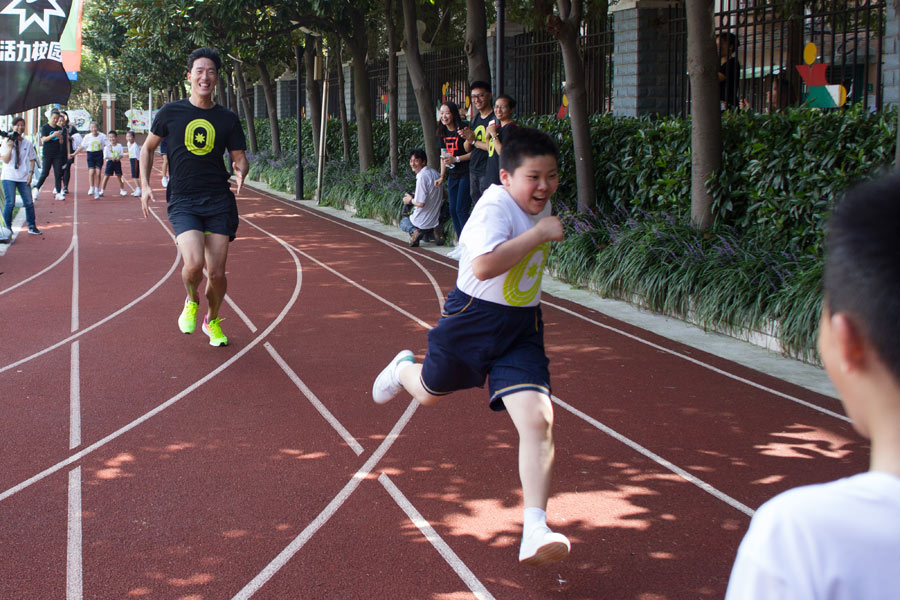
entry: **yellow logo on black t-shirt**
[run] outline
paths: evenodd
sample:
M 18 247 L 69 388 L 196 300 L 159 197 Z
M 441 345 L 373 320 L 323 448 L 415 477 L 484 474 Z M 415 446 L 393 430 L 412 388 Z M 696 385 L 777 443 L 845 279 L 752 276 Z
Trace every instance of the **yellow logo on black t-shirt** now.
M 194 119 L 186 126 L 184 143 L 186 148 L 192 153 L 199 156 L 205 155 L 209 153 L 213 150 L 215 139 L 215 130 L 212 124 L 208 121 L 204 119 Z

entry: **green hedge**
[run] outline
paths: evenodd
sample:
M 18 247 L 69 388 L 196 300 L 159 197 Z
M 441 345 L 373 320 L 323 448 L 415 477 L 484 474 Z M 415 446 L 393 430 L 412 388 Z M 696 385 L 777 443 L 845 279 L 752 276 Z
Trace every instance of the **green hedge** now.
M 690 120 L 676 118 L 638 119 L 596 115 L 590 119 L 597 199 L 595 212 L 576 215 L 575 158 L 569 122 L 547 116 L 516 119 L 520 125 L 540 128 L 554 136 L 560 147 L 560 185 L 554 204 L 568 228 L 565 242 L 555 245 L 548 265 L 562 279 L 597 290 L 602 295 L 641 303 L 656 311 L 688 319 L 715 330 L 771 329 L 788 354 L 815 362 L 815 335 L 821 300 L 821 265 L 824 222 L 841 193 L 858 181 L 872 177 L 894 161 L 897 125 L 897 109 L 872 114 L 858 108 L 826 112 L 798 108 L 771 115 L 732 111 L 723 116 L 723 168 L 707 182 L 713 197 L 714 226 L 703 234 L 690 227 Z M 328 162 L 322 202 L 338 207 L 353 205 L 358 215 L 396 222 L 402 192 L 413 188 L 413 176 L 402 161 L 400 177 L 391 178 L 387 165 L 388 134 L 386 122 L 374 123 L 377 168 L 360 175 L 355 163 Z M 255 159 L 251 173 L 293 192 L 294 163 L 264 155 Z M 400 154 L 422 145 L 421 129 L 417 123 L 400 123 Z M 331 121 L 327 133 L 328 156 L 342 157 L 339 123 Z M 315 192 L 315 169 L 308 163 L 305 196 L 310 198 Z M 268 140 L 268 121 L 256 120 L 261 148 Z M 296 149 L 296 139 L 282 131 L 285 153 Z M 304 130 L 304 156 L 312 157 L 308 126 Z M 285 119 L 282 127 L 294 133 L 297 122 Z M 355 126 L 351 124 L 351 143 L 356 150 Z

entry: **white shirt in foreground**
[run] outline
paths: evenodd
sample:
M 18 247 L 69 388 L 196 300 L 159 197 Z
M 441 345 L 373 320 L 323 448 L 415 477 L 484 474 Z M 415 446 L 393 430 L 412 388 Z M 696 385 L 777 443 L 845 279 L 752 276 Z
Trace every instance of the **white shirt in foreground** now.
M 3 163 L 0 179 L 10 181 L 23 182 L 27 181 L 27 177 L 31 169 L 31 160 L 37 160 L 37 154 L 32 142 L 23 137 L 19 143 L 19 167 L 16 169 L 16 152 L 8 147 L 8 138 L 3 138 L 0 142 L 0 155 L 11 158 L 9 163 Z
M 493 251 L 497 246 L 528 231 L 542 218 L 551 215 L 551 206 L 549 201 L 540 215 L 532 216 L 522 210 L 502 185 L 493 184 L 486 190 L 476 204 L 464 227 L 460 237 L 461 256 L 456 287 L 470 296 L 500 304 L 512 306 L 537 306 L 540 302 L 540 297 L 543 269 L 549 254 L 550 246 L 549 242 L 540 245 L 524 257 L 518 264 L 508 271 L 491 279 L 480 281 L 473 275 L 471 265 L 474 258 Z
M 808 600 L 886 600 L 900 598 L 900 479 L 884 472 L 869 472 L 824 484 L 805 486 L 786 491 L 767 502 L 757 511 L 740 546 L 727 591 L 726 600 L 774 600 L 785 599 Z
M 108 143 L 104 150 L 104 158 L 107 160 L 121 160 L 123 156 L 124 152 L 122 145 L 119 143 L 114 144 Z

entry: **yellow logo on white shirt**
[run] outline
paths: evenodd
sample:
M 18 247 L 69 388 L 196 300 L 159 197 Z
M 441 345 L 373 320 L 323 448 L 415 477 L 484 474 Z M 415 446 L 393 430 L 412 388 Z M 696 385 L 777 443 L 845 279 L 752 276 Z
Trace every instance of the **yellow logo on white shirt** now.
M 535 248 L 508 272 L 503 288 L 504 299 L 512 306 L 525 306 L 534 300 L 541 288 L 542 274 L 549 253 L 550 245 L 548 241 Z

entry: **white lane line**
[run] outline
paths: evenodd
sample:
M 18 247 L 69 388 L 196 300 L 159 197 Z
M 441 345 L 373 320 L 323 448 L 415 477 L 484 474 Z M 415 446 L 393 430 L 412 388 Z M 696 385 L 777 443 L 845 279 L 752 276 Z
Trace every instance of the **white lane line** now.
M 80 354 L 79 341 L 74 341 L 71 346 L 70 383 L 70 442 L 69 446 L 70 450 L 75 448 L 82 443 L 81 432 L 80 382 Z
M 589 423 L 604 433 L 674 473 L 708 493 L 750 517 L 755 513 L 752 509 L 685 470 L 614 430 L 555 396 L 551 396 L 552 401 L 574 415 Z
M 685 360 L 721 375 L 774 395 L 796 403 L 831 417 L 850 423 L 851 419 L 841 414 L 820 406 L 728 372 L 697 359 L 659 345 L 614 327 L 601 323 L 581 314 L 551 302 L 545 301 L 546 294 L 542 294 L 542 304 L 549 306 L 582 320 L 615 333 Z M 293 206 L 309 214 L 372 238 L 401 251 L 396 245 L 347 224 L 321 214 L 304 206 L 269 195 L 266 196 L 288 206 Z M 457 266 L 451 265 L 426 254 L 421 254 L 422 258 L 451 269 L 458 270 Z
M 316 396 L 311 390 L 299 377 L 279 354 L 268 341 L 263 345 L 270 355 L 302 393 L 349 446 L 358 457 L 363 453 L 363 448 L 349 432 Z
M 262 341 L 284 318 L 296 302 L 300 291 L 302 279 L 302 270 L 299 260 L 288 244 L 276 237 L 275 239 L 289 252 L 294 261 L 297 277 L 293 294 L 282 310 L 269 326 L 243 348 L 208 374 L 160 405 L 87 447 L 24 481 L 0 493 L 0 502 L 26 488 L 88 455 L 155 416 L 180 400 L 232 365 Z M 82 334 L 112 317 L 116 314 L 80 332 Z M 70 338 L 61 343 L 69 342 Z
M 180 253 L 176 252 L 175 259 L 168 272 L 149 289 L 143 294 L 118 310 L 99 321 L 40 351 L 0 368 L 0 373 L 12 369 L 52 351 L 82 336 L 127 311 L 156 291 L 159 287 L 165 283 L 175 270 L 180 262 Z
M 73 250 L 73 273 L 72 296 L 71 334 L 79 329 L 79 249 L 78 226 L 78 202 L 76 193 L 76 197 L 73 203 L 73 226 L 72 240 Z M 77 180 L 75 184 L 77 187 Z
M 382 472 L 378 478 L 378 480 L 415 525 L 463 581 L 472 592 L 476 598 L 485 600 L 494 598 L 481 582 L 430 525 L 386 474 Z
M 235 313 L 244 323 L 247 326 L 251 333 L 255 333 L 257 330 L 257 328 L 247 316 L 230 297 L 231 296 L 226 295 L 224 299 L 225 301 Z
M 0 291 L 0 296 L 14 290 L 19 287 L 24 285 L 37 278 L 56 267 L 65 259 L 66 259 L 73 250 L 74 244 L 74 239 L 73 239 L 65 252 L 55 261 L 42 270 L 23 280 L 18 283 L 11 286 Z
M 368 477 L 372 470 L 396 440 L 413 415 L 418 405 L 416 401 L 412 400 L 401 417 L 396 423 L 391 431 L 361 468 L 357 471 L 344 487 L 304 530 L 295 538 L 255 577 L 233 597 L 233 600 L 247 600 L 272 578 L 315 534 L 335 513 L 356 489 L 363 480 Z
M 837 419 L 850 423 L 851 419 L 845 416 L 812 403 L 778 391 L 750 380 L 728 372 L 697 359 L 649 341 L 611 326 L 601 323 L 563 307 L 543 300 L 542 303 L 568 314 L 577 317 L 590 323 L 651 347 L 682 359 L 726 377 L 768 393 L 783 398 Z
M 66 596 L 66 600 L 83 600 L 82 522 L 81 466 L 69 471 L 68 484 L 68 511 Z

